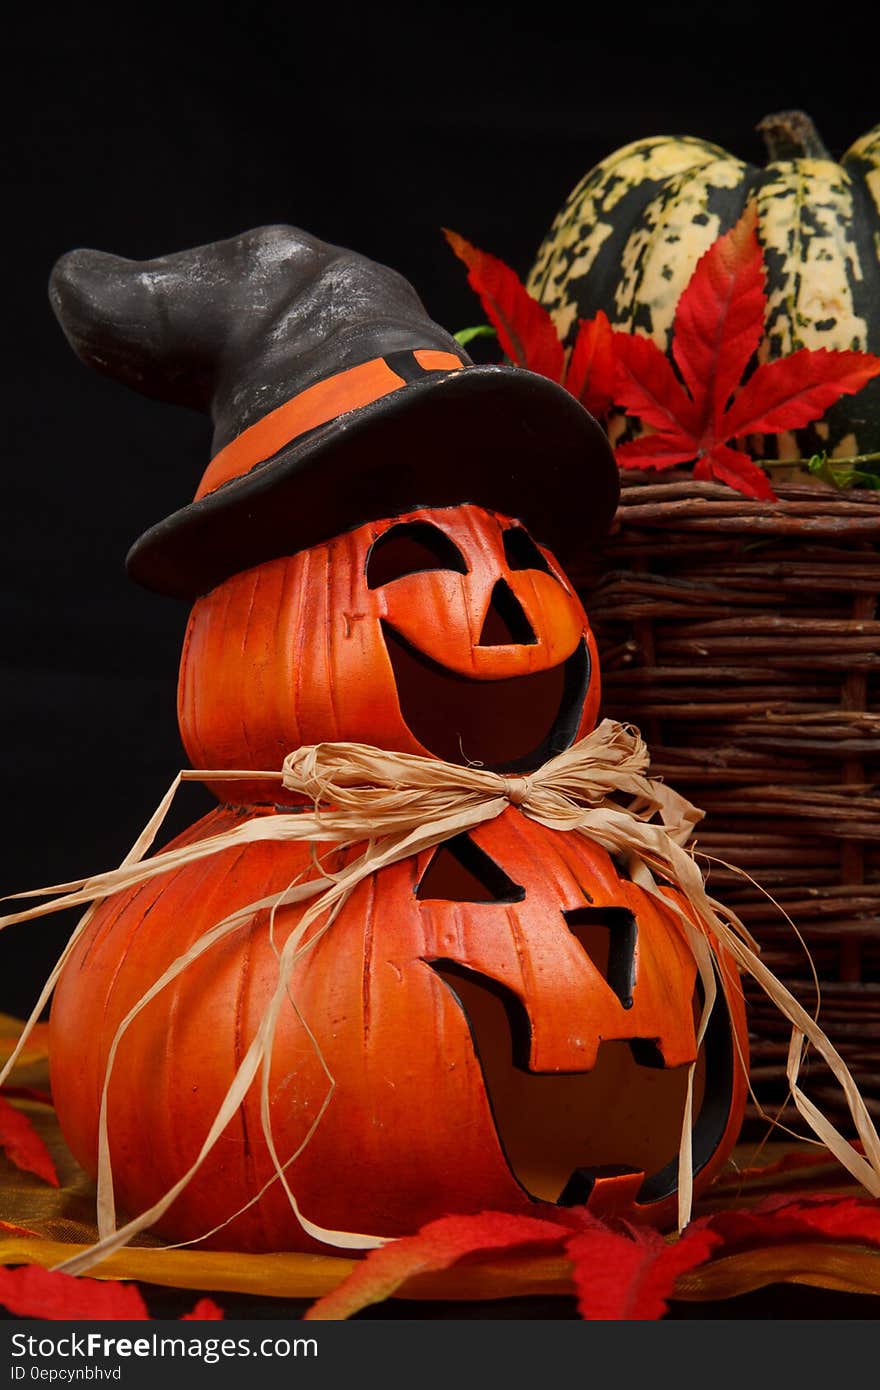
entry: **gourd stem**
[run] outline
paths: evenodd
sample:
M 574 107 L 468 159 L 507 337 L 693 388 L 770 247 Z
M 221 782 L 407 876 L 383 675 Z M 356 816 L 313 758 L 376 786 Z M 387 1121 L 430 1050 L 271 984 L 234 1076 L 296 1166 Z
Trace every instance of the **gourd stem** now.
M 771 114 L 763 118 L 756 127 L 763 137 L 770 161 L 803 158 L 830 159 L 831 156 L 809 115 L 799 110 L 791 110 Z

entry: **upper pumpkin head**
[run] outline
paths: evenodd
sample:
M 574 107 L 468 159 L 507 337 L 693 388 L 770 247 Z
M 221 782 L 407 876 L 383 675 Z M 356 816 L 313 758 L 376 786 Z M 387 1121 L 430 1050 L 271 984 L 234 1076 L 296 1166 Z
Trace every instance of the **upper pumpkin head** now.
M 216 451 L 192 502 L 142 536 L 129 555 L 130 572 L 149 587 L 196 599 L 182 664 L 179 719 L 187 751 L 200 766 L 275 769 L 291 747 L 342 738 L 517 771 L 536 766 L 593 725 L 598 699 L 594 652 L 583 608 L 544 544 L 570 550 L 602 532 L 617 502 L 617 471 L 605 435 L 571 395 L 545 378 L 512 367 L 474 366 L 451 336 L 431 322 L 410 286 L 393 271 L 292 229 L 278 226 L 142 264 L 85 250 L 63 257 L 52 276 L 52 302 L 75 349 L 87 362 L 151 395 L 211 410 Z M 227 785 L 220 791 L 231 800 L 271 795 L 266 786 Z
M 278 768 L 289 749 L 325 740 L 346 740 L 516 772 L 534 768 L 593 727 L 599 699 L 597 656 L 584 609 L 551 553 L 537 546 L 521 523 L 471 505 L 420 511 L 368 524 L 291 557 L 271 561 L 229 579 L 193 606 L 181 666 L 179 717 L 185 747 L 196 766 Z M 232 800 L 276 798 L 277 787 L 218 784 L 218 794 Z

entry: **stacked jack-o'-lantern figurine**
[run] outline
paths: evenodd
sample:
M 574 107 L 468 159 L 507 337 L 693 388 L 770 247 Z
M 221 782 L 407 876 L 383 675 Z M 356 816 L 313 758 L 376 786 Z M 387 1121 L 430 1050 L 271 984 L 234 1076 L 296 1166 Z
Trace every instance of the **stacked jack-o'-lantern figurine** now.
M 195 1168 L 156 1228 L 168 1237 L 249 1250 L 317 1249 L 316 1231 L 397 1237 L 446 1212 L 541 1211 L 541 1203 L 578 1203 L 659 1223 L 673 1221 L 687 1073 L 697 1053 L 698 971 L 679 915 L 638 886 L 600 845 L 525 817 L 515 799 L 497 818 L 366 876 L 297 957 L 273 1041 L 267 1084 L 251 1083 L 201 1163 L 196 1162 L 277 985 L 279 952 L 305 910 L 301 901 L 253 911 L 209 951 L 197 948 L 220 919 L 347 860 L 353 849 L 257 839 L 180 866 L 99 903 L 62 971 L 51 1018 L 52 1089 L 63 1131 L 78 1161 L 96 1171 L 102 1094 L 114 1040 L 105 1119 L 116 1199 L 130 1216 L 148 1210 Z M 289 227 L 275 227 L 142 264 L 83 250 L 62 258 L 53 276 L 52 301 L 72 346 L 86 362 L 150 395 L 211 411 L 217 448 L 194 501 L 144 534 L 128 557 L 131 576 L 153 589 L 194 600 L 179 676 L 179 718 L 186 750 L 198 769 L 276 771 L 293 748 L 345 741 L 523 776 L 592 730 L 600 700 L 597 656 L 586 616 L 556 558 L 602 534 L 617 502 L 617 470 L 601 429 L 561 387 L 517 368 L 473 365 L 396 273 Z M 698 1061 L 692 1138 L 696 1189 L 712 1179 L 734 1144 L 745 1100 L 743 1003 L 728 971 L 725 1006 L 714 1009 Z M 292 808 L 281 783 L 248 777 L 212 782 L 221 805 L 178 841 L 184 846 Z M 264 1138 L 263 1092 L 283 1182 Z M 151 989 L 187 951 L 194 957 L 159 989 Z

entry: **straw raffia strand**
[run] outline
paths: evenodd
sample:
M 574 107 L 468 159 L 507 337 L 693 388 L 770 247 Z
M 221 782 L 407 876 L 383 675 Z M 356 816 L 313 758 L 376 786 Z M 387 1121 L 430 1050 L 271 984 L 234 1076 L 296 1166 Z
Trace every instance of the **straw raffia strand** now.
M 634 881 L 678 914 L 690 941 L 704 990 L 704 1005 L 696 1036 L 700 1045 L 715 1001 L 718 963 L 710 946 L 720 946 L 753 977 L 793 1027 L 787 1072 L 796 1106 L 819 1138 L 873 1195 L 880 1195 L 880 1140 L 849 1070 L 818 1024 L 759 959 L 756 944 L 737 917 L 708 895 L 692 853 L 685 847 L 702 813 L 671 789 L 647 777 L 648 751 L 637 730 L 606 719 L 595 731 L 526 777 L 507 777 L 484 769 L 348 743 L 327 743 L 299 749 L 286 758 L 280 778 L 286 788 L 313 802 L 313 809 L 260 817 L 227 832 L 145 859 L 180 779 L 213 781 L 256 776 L 278 780 L 279 773 L 197 771 L 181 773 L 123 864 L 110 872 L 21 896 L 57 897 L 0 919 L 0 927 L 77 904 L 96 902 L 154 876 L 233 846 L 258 841 L 294 840 L 363 848 L 341 871 L 300 883 L 230 914 L 177 959 L 147 991 L 120 1024 L 110 1049 L 104 1079 L 99 1132 L 98 1243 L 58 1267 L 70 1273 L 83 1272 L 159 1219 L 195 1174 L 259 1074 L 263 1131 L 275 1170 L 302 1227 L 316 1239 L 345 1248 L 368 1248 L 384 1243 L 383 1236 L 317 1227 L 301 1210 L 284 1171 L 297 1155 L 282 1163 L 274 1145 L 269 1104 L 269 1075 L 275 1031 L 281 1008 L 291 1004 L 291 979 L 297 963 L 331 925 L 353 889 L 368 875 L 497 817 L 511 805 L 550 829 L 582 834 L 625 861 Z M 262 908 L 276 909 L 307 898 L 311 901 L 279 952 L 276 988 L 194 1164 L 155 1205 L 117 1228 L 107 1118 L 107 1097 L 114 1060 L 123 1036 L 139 1012 L 185 968 Z M 821 1054 L 840 1083 L 865 1151 L 860 1156 L 802 1091 L 797 1081 L 806 1040 Z M 694 1064 L 690 1066 L 679 1159 L 679 1225 L 689 1221 L 692 1197 L 691 1134 Z M 9 1073 L 89 916 L 76 929 L 0 1079 Z M 656 873 L 683 893 L 687 911 L 656 885 Z

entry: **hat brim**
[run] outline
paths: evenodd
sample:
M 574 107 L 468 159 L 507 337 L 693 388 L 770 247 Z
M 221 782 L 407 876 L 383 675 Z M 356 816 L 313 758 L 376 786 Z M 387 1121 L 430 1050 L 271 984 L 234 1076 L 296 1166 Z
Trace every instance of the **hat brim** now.
M 619 479 L 613 452 L 601 427 L 562 386 L 531 372 L 507 366 L 475 366 L 449 373 L 433 372 L 300 438 L 264 462 L 153 526 L 132 546 L 126 563 L 131 577 L 149 589 L 190 600 L 206 593 L 231 575 L 280 556 L 296 553 L 365 523 L 422 508 L 473 503 L 519 519 L 562 560 L 605 533 L 618 503 Z

